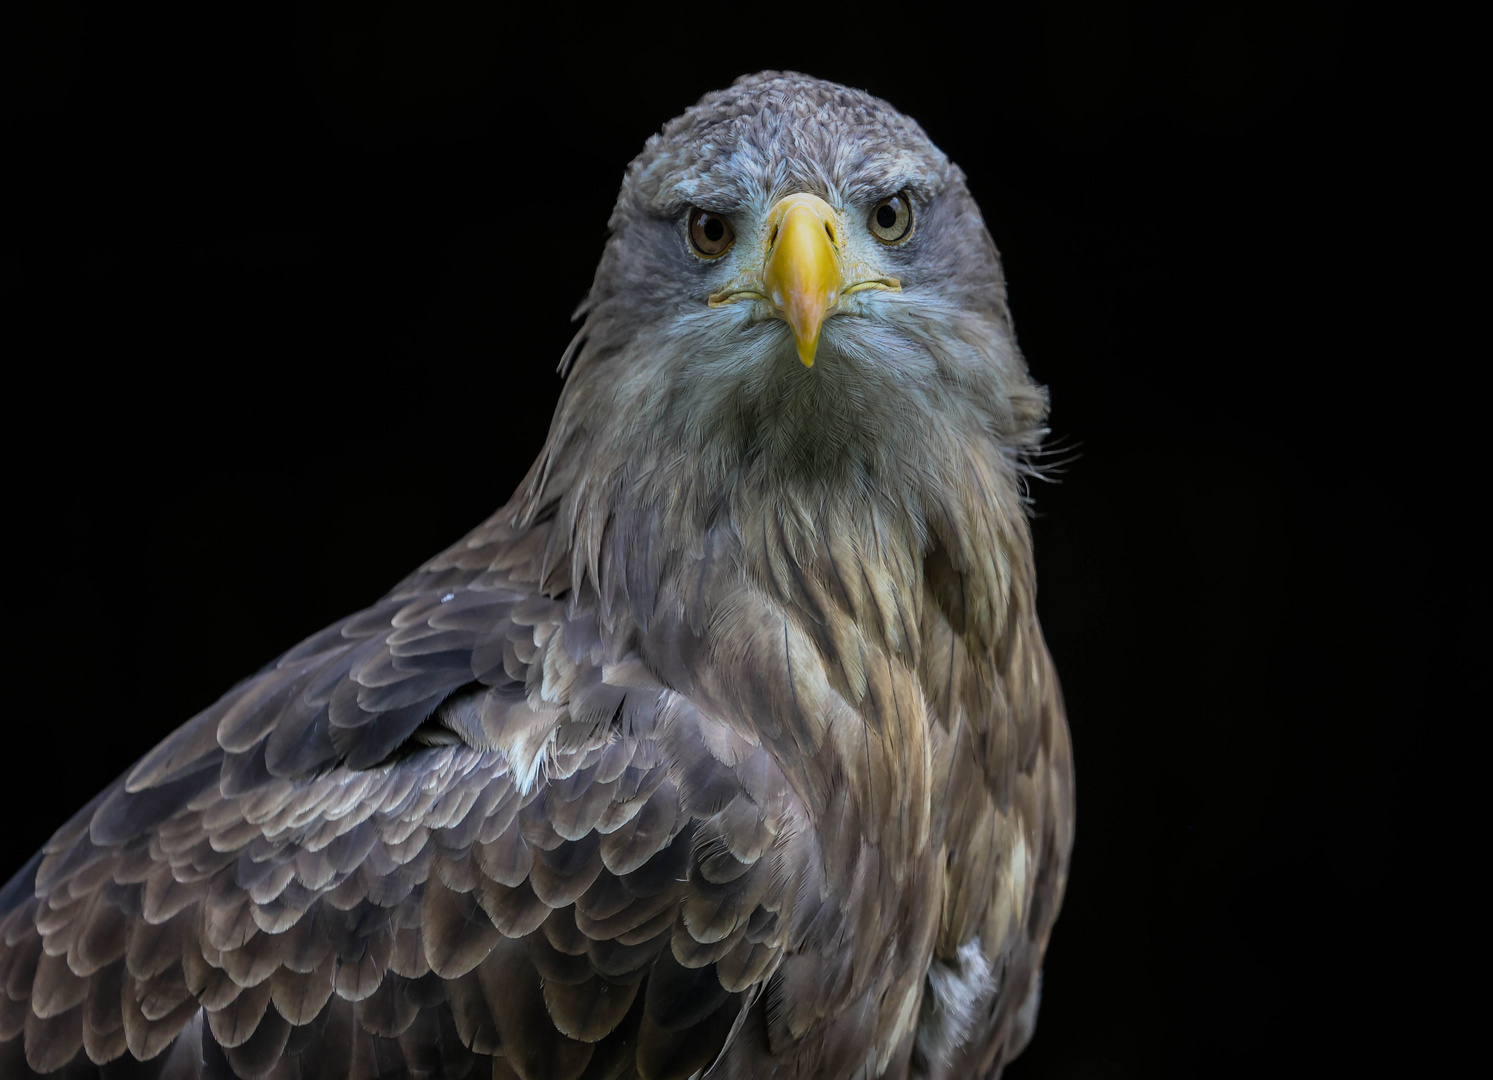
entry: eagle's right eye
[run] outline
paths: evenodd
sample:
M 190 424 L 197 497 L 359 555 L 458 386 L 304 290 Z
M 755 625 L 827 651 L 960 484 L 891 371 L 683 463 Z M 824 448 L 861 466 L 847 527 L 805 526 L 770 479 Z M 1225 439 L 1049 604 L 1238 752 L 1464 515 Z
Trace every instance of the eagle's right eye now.
M 720 215 L 697 209 L 691 209 L 689 217 L 689 235 L 692 246 L 697 254 L 708 259 L 717 257 L 730 248 L 735 238 L 735 233 L 727 219 Z

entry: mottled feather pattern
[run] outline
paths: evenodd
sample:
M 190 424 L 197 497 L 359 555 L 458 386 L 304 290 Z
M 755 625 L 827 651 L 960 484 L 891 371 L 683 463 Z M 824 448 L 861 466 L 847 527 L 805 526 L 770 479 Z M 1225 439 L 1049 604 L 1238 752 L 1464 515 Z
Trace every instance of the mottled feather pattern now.
M 547 445 L 510 504 L 368 608 L 309 638 L 177 730 L 63 827 L 0 896 L 0 1076 L 276 1077 L 516 1077 L 522 1080 L 994 1077 L 1032 1034 L 1043 954 L 1062 895 L 1072 837 L 1072 761 L 1060 692 L 1038 625 L 1022 460 L 1041 440 L 1045 403 L 1013 346 L 998 259 L 959 174 L 910 121 L 864 93 L 768 72 L 708 98 L 653 139 L 628 174 Z M 698 272 L 665 229 L 691 200 L 748 207 L 797 188 L 852 202 L 890 183 L 921 199 L 920 249 L 897 252 L 905 288 L 863 318 L 831 320 L 815 370 L 798 365 L 782 326 L 706 319 L 668 288 Z
M 491 571 L 492 549 L 505 547 L 498 529 L 482 572 L 453 575 L 441 559 L 375 607 L 310 640 L 182 728 L 55 837 L 35 873 L 34 896 L 6 914 L 4 1038 L 12 1039 L 39 1073 L 65 1066 L 81 1049 L 93 1060 L 154 1057 L 203 1009 L 207 1039 L 240 1075 L 292 1075 L 298 1056 L 287 1049 L 294 1028 L 339 1020 L 356 1025 L 380 1055 L 399 1059 L 399 1039 L 428 1011 L 451 1011 L 450 985 L 468 986 L 442 1054 L 468 1070 L 472 1053 L 498 1051 L 520 1077 L 611 1075 L 591 1061 L 620 1053 L 646 1025 L 693 1030 L 759 980 L 781 950 L 782 858 L 792 799 L 780 770 L 634 665 L 611 665 L 624 684 L 608 681 L 599 645 L 571 651 L 565 630 L 583 621 Z M 651 1007 L 632 1010 L 633 997 L 666 955 L 679 972 L 709 972 L 715 1005 L 701 1013 L 700 993 L 653 994 Z M 657 1050 L 654 1075 L 689 1075 L 670 1064 L 677 1050 L 691 1063 L 717 1045 L 669 1037 Z M 335 747 L 334 725 L 378 742 L 305 762 L 306 747 Z M 407 741 L 420 725 L 436 723 L 462 736 L 449 744 Z M 248 758 L 266 775 L 242 791 L 233 764 Z M 493 1029 L 484 1052 L 465 1020 L 473 1014 Z M 288 759 L 268 745 L 289 730 L 298 755 Z M 536 1015 L 555 1030 L 549 1039 L 531 1031 Z M 383 745 L 395 715 L 402 742 Z M 353 754 L 376 759 L 364 768 L 347 764 Z

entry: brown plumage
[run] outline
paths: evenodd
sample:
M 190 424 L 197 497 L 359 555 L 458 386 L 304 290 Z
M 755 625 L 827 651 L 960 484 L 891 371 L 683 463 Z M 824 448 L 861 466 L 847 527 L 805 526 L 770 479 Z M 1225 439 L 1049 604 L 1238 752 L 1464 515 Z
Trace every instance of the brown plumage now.
M 97 1062 L 136 1076 L 648 1078 L 992 1077 L 1023 1047 L 1035 1020 L 1041 960 L 1062 894 L 1073 823 L 1071 758 L 1060 693 L 1035 615 L 1033 562 L 1021 484 L 1046 411 L 1012 338 L 999 259 L 959 173 L 910 121 L 871 96 L 801 76 L 764 73 L 704 99 L 652 140 L 627 172 L 547 445 L 511 503 L 369 608 L 314 635 L 179 729 L 70 821 L 0 894 L 0 1076 L 93 1075 Z

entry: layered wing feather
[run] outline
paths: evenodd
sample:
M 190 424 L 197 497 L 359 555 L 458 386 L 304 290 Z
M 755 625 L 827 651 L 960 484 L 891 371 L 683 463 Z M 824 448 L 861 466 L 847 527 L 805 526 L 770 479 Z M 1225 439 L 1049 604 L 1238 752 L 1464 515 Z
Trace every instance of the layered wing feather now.
M 277 1077 L 510 1075 L 533 1080 L 687 1076 L 711 1060 L 783 950 L 792 863 L 802 863 L 801 810 L 768 753 L 703 715 L 624 650 L 606 653 L 594 614 L 539 593 L 544 550 L 525 534 L 491 523 L 368 609 L 313 636 L 183 726 L 71 820 L 4 891 L 0 962 L 0 1075 L 92 1075 L 91 1065 L 144 1061 L 149 1075 Z

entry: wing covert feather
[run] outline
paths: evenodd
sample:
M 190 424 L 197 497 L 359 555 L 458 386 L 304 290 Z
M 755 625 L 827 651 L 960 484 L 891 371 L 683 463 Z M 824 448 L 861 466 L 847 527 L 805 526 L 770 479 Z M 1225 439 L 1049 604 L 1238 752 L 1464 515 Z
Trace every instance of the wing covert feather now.
M 749 994 L 780 957 L 784 936 L 765 915 L 783 886 L 781 833 L 787 786 L 777 772 L 772 800 L 762 799 L 764 776 L 776 770 L 760 747 L 741 745 L 722 755 L 718 731 L 635 661 L 604 660 L 596 619 L 492 568 L 513 538 L 489 522 L 495 541 L 453 549 L 371 608 L 316 634 L 179 728 L 55 834 L 33 866 L 7 888 L 0 959 L 0 1041 L 17 1077 L 135 1057 L 155 1067 L 186 1060 L 189 1075 L 291 1076 L 464 1075 L 475 1069 L 524 1078 L 628 1076 L 647 1058 L 646 1076 L 684 1076 L 715 1055 Z M 664 712 L 686 717 L 667 739 Z

